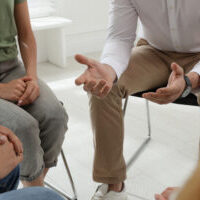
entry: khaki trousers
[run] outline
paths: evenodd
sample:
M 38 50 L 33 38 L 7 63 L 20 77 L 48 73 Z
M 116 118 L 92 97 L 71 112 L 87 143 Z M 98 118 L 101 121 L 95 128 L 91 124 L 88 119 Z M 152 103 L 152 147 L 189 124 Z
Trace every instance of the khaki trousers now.
M 113 184 L 121 182 L 126 179 L 126 167 L 123 155 L 124 126 L 124 122 L 122 108 L 122 99 L 132 94 L 159 87 L 166 86 L 171 71 L 170 67 L 172 62 L 176 62 L 184 69 L 185 73 L 189 72 L 200 59 L 200 53 L 181 53 L 161 51 L 152 47 L 144 40 L 139 40 L 137 47 L 133 48 L 132 54 L 128 68 L 122 75 L 118 82 L 113 87 L 109 95 L 105 99 L 100 99 L 94 96 L 90 96 L 90 108 L 92 125 L 94 136 L 95 153 L 94 160 L 93 177 L 94 181 L 102 183 Z

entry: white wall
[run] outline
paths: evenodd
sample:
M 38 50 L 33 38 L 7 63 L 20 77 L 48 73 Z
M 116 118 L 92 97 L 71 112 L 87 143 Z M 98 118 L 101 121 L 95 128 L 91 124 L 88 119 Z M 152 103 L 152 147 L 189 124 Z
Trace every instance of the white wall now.
M 58 0 L 57 3 L 57 14 L 70 19 L 74 22 L 71 26 L 66 29 L 66 37 L 68 50 L 67 53 L 67 57 L 79 52 L 82 53 L 98 51 L 102 49 L 103 45 L 106 35 L 106 31 L 108 15 L 108 0 Z
M 71 19 L 74 22 L 66 28 L 66 44 L 67 48 L 66 57 L 72 56 L 77 53 L 87 53 L 92 52 L 101 51 L 104 45 L 106 36 L 106 30 L 108 22 L 108 8 L 109 0 L 56 0 L 56 15 L 64 17 Z M 46 38 L 45 32 L 41 32 L 38 34 L 37 32 L 36 36 L 38 43 L 38 58 L 39 62 L 46 61 L 47 58 L 45 48 L 46 48 L 45 43 L 45 36 Z M 138 36 L 139 38 L 142 34 L 141 24 L 139 22 L 138 31 Z
M 57 14 L 64 17 L 72 19 L 73 23 L 73 24 L 67 32 L 67 34 L 72 34 L 96 31 L 101 30 L 105 30 L 107 23 L 108 13 L 107 15 L 108 9 L 108 4 L 109 0 L 60 0 L 58 1 L 57 2 Z
M 65 17 L 70 19 L 74 22 L 66 28 L 66 42 L 67 50 L 66 57 L 71 56 L 77 53 L 86 53 L 90 52 L 101 51 L 103 47 L 105 41 L 108 15 L 108 0 L 56 0 L 57 11 L 57 15 Z M 45 49 L 44 44 L 45 33 L 40 33 L 35 35 L 38 43 L 38 58 L 39 62 L 46 61 L 46 54 L 44 50 Z

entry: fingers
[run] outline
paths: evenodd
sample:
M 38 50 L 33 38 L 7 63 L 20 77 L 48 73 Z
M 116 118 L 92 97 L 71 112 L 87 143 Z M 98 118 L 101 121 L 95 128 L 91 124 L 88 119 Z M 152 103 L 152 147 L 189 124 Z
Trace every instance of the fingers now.
M 156 93 L 163 94 L 164 96 L 164 94 L 168 96 L 171 96 L 177 94 L 179 92 L 179 88 L 173 87 L 164 87 L 166 88 L 161 88 L 156 91 Z
M 17 90 L 23 93 L 24 92 L 26 88 L 26 85 L 23 81 L 23 84 L 17 84 L 16 87 Z
M 96 61 L 92 59 L 86 57 L 82 55 L 76 55 L 75 57 L 76 61 L 80 63 L 81 64 L 82 64 L 86 65 L 90 68 L 94 67 L 96 65 Z M 79 86 L 80 85 L 84 84 L 87 80 L 87 71 L 84 72 L 84 73 L 75 80 L 75 84 Z
M 23 105 L 31 103 L 30 102 L 28 99 L 29 97 L 32 93 L 34 89 L 34 86 L 31 84 L 29 84 L 26 89 L 23 95 L 19 100 L 18 102 L 18 106 L 22 106 Z
M 89 67 L 93 67 L 98 63 L 96 61 L 85 56 L 81 55 L 76 55 L 75 57 L 76 61 L 80 63 L 81 64 L 87 65 Z
M 16 97 L 13 97 L 17 100 L 19 100 L 19 99 L 24 93 L 26 89 L 26 85 L 25 82 L 20 79 L 18 79 L 15 86 L 14 95 Z
M 38 95 L 38 89 L 36 88 L 35 87 L 32 93 L 29 97 L 29 103 L 31 103 L 35 101 L 37 99 Z
M 163 97 L 165 96 L 160 96 L 160 95 L 155 93 L 149 92 L 150 93 L 145 93 L 141 96 L 144 98 L 155 103 L 163 105 L 161 104 L 167 104 L 166 98 Z
M 169 199 L 165 199 L 162 195 L 156 194 L 155 196 L 155 200 L 167 200 Z
M 103 98 L 107 96 L 111 88 L 112 87 L 106 86 L 105 85 L 104 89 L 100 95 L 101 98 Z
M 26 83 L 22 80 L 24 79 L 18 79 L 17 81 L 18 85 L 22 86 L 20 87 L 26 88 Z
M 23 160 L 23 153 L 18 154 L 20 155 L 13 155 L 13 157 L 11 161 L 12 169 L 16 168 Z
M 26 77 L 22 77 L 21 79 L 23 82 L 27 82 L 32 80 L 32 78 L 28 76 L 24 76 Z
M 172 71 L 178 76 L 179 75 L 183 75 L 184 72 L 182 68 L 176 63 L 172 63 L 171 66 Z
M 106 84 L 106 81 L 105 80 L 101 80 L 92 91 L 92 95 L 93 94 L 97 96 L 100 96 L 101 92 L 102 94 L 103 89 Z
M 15 151 L 17 155 L 21 155 L 19 154 L 23 153 L 23 147 L 21 142 L 13 133 L 12 135 L 8 135 L 9 140 L 14 146 Z
M 147 99 L 155 103 L 162 104 L 166 104 L 174 102 L 180 95 L 179 96 L 180 91 L 179 93 L 179 88 L 177 87 L 178 88 L 174 87 L 170 87 L 168 86 L 166 87 L 157 89 L 157 91 L 155 92 L 144 93 L 143 96 L 143 98 Z
M 164 198 L 169 199 L 173 192 L 177 190 L 179 188 L 177 187 L 170 187 L 168 188 L 161 194 Z
M 84 87 L 83 87 L 86 92 L 89 92 L 93 90 L 96 84 L 96 81 L 91 80 L 90 82 L 86 83 L 85 83 Z
M 16 89 L 14 92 L 14 94 L 17 100 L 21 99 L 20 98 L 20 96 L 21 98 L 24 92 L 22 92 Z
M 19 155 L 21 153 L 23 153 L 23 147 L 21 142 L 18 138 L 12 131 L 5 127 L 2 127 L 1 125 L 0 129 L 0 133 L 8 138 L 9 141 L 13 144 L 16 154 Z
M 20 164 L 23 160 L 23 153 L 19 153 L 21 154 L 17 155 L 16 160 L 16 165 Z
M 94 80 L 93 80 L 86 82 L 84 85 L 83 89 L 87 92 L 91 93 L 93 95 L 97 96 L 101 98 L 104 98 L 109 92 L 112 86 L 109 86 L 107 82 L 105 80 L 101 80 L 98 82 Z
M 84 84 L 86 81 L 86 73 L 83 73 L 82 75 L 78 77 L 75 81 L 75 84 L 78 86 Z
M 0 145 L 1 145 L 5 144 L 8 140 L 6 136 L 2 135 L 0 135 Z
M 89 83 L 84 86 L 84 90 L 91 93 L 93 95 L 97 96 L 101 98 L 103 98 L 107 95 L 108 95 L 109 92 L 111 88 L 107 83 L 105 80 L 100 80 L 102 81 L 98 81 L 100 82 L 96 84 L 96 82 L 94 81 L 89 82 Z

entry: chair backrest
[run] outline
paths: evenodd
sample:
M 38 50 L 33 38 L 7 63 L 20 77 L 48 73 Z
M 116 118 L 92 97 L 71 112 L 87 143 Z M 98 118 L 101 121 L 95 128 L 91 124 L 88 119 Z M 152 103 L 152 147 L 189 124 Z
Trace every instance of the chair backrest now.
M 197 96 L 192 93 L 190 93 L 187 97 L 184 98 L 180 98 L 178 99 L 174 102 L 173 103 L 177 104 L 188 105 L 195 106 L 199 106 L 197 98 Z M 141 97 L 142 99 L 142 94 L 148 92 L 154 92 L 159 88 L 155 88 L 157 89 L 154 89 L 146 91 L 141 92 L 131 95 L 132 96 Z

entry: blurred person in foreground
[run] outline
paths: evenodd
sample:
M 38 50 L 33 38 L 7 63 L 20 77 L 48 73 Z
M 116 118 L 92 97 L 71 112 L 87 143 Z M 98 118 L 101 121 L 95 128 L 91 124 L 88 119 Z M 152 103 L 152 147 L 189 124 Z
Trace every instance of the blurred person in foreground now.
M 64 108 L 50 89 L 45 83 L 38 78 L 37 72 L 36 43 L 31 27 L 27 2 L 26 0 L 0 0 L 0 125 L 7 127 L 17 135 L 23 144 L 24 148 L 24 158 L 21 165 L 20 178 L 24 186 L 24 187 L 35 186 L 44 186 L 44 179 L 49 169 L 56 166 L 58 156 L 61 150 L 67 126 L 68 117 Z M 19 61 L 18 54 L 16 36 L 18 41 L 23 63 Z
M 190 178 L 182 188 L 168 188 L 161 194 L 156 194 L 155 196 L 155 200 L 200 200 L 200 161 L 197 167 Z
M 43 187 L 31 187 L 23 189 L 17 190 L 16 190 L 18 186 L 19 181 L 20 169 L 19 164 L 22 162 L 23 158 L 23 149 L 22 145 L 20 141 L 11 130 L 7 129 L 6 127 L 0 126 L 0 181 L 0 200 L 28 200 L 26 199 L 33 200 L 64 200 L 64 199 L 54 192 Z

